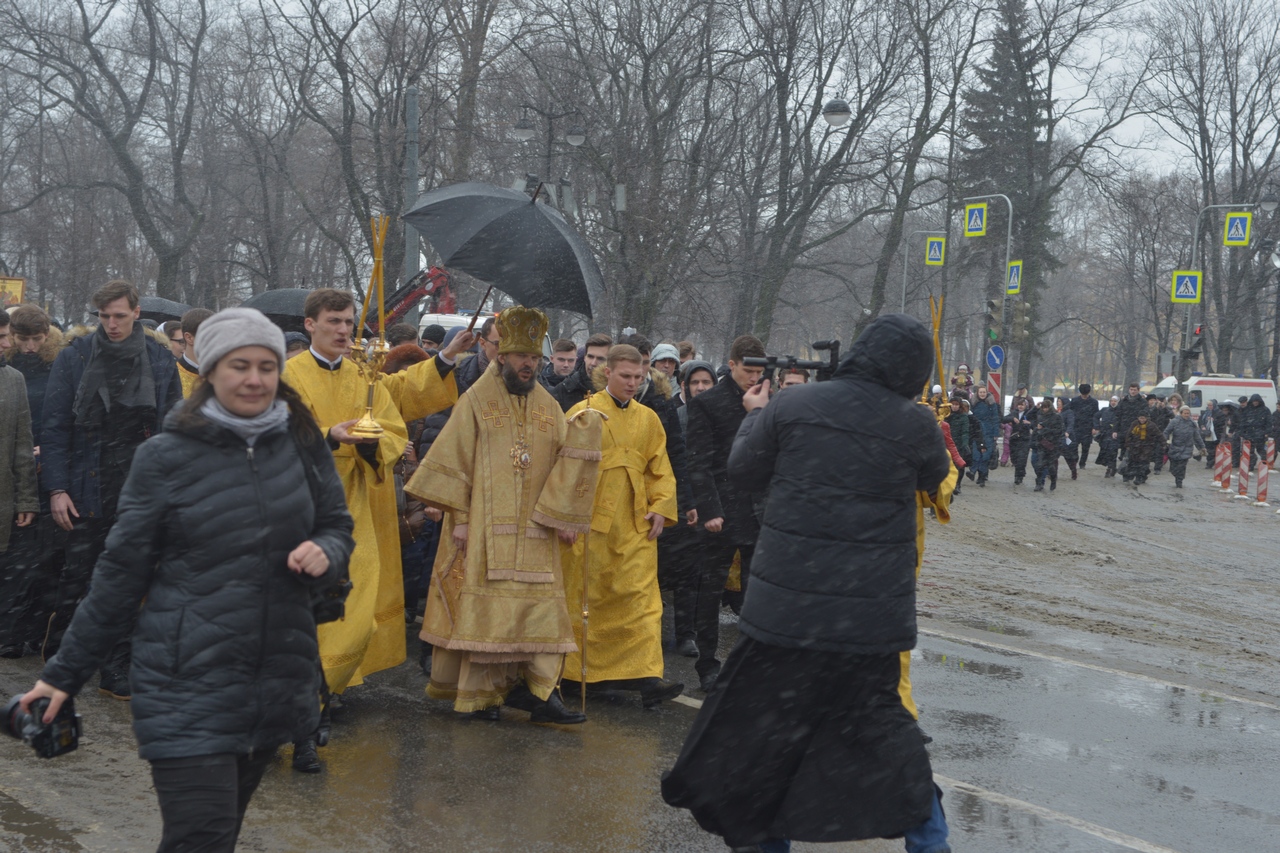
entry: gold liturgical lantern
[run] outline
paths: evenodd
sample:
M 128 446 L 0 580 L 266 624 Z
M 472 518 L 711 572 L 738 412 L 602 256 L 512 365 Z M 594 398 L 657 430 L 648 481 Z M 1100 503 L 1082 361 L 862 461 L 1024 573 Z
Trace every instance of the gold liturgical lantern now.
M 385 338 L 385 307 L 383 277 L 383 248 L 390 218 L 384 214 L 370 220 L 373 255 L 373 268 L 362 309 L 357 334 L 363 334 L 371 300 L 376 292 L 379 319 L 377 336 L 362 343 L 353 343 L 348 357 L 357 367 L 368 384 L 366 411 L 358 421 L 348 430 L 351 435 L 363 438 L 377 438 L 383 434 L 384 429 L 373 416 L 374 397 L 376 385 L 382 377 L 381 371 L 390 349 Z

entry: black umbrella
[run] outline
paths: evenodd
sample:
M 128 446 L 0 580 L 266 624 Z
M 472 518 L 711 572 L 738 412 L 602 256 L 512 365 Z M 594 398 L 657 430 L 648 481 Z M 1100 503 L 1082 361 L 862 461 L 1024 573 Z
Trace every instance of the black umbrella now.
M 286 288 L 265 291 L 253 296 L 241 303 L 241 307 L 255 308 L 264 314 L 274 323 L 285 331 L 305 331 L 304 322 L 304 307 L 306 299 L 312 290 L 303 288 Z
M 533 201 L 526 193 L 473 181 L 436 189 L 423 195 L 403 218 L 425 237 L 441 257 L 442 266 L 467 273 L 493 285 L 528 307 L 568 309 L 589 316 L 604 290 L 602 275 L 589 247 L 554 207 Z
M 146 296 L 138 300 L 142 319 L 149 319 L 161 322 L 172 320 L 180 320 L 183 314 L 191 310 L 191 306 L 168 299 L 154 296 Z

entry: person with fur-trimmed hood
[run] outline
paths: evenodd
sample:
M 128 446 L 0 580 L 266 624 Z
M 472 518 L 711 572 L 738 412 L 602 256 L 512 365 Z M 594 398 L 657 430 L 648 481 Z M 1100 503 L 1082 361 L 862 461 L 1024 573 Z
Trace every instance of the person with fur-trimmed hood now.
M 57 588 L 59 567 L 62 560 L 61 536 L 49 515 L 49 493 L 41 488 L 38 494 L 40 510 L 36 523 L 14 529 L 6 559 L 8 582 L 0 609 L 0 657 L 15 658 L 39 651 Z M 24 378 L 31 425 L 33 452 L 38 463 L 44 401 L 53 364 L 63 343 L 62 333 L 52 327 L 48 314 L 36 305 L 24 304 L 13 308 L 10 315 L 12 346 L 5 354 L 7 363 Z

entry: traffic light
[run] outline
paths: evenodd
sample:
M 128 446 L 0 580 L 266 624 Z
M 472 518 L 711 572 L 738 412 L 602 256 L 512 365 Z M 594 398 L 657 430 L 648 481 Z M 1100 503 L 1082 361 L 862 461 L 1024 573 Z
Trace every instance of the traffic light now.
M 1204 328 L 1203 324 L 1198 324 L 1193 327 L 1189 342 L 1189 347 L 1181 353 L 1184 360 L 1198 360 L 1203 352 L 1204 343 L 1203 334 Z
M 984 316 L 986 341 L 988 345 L 996 343 L 999 339 L 1000 335 L 1000 327 L 999 304 L 997 300 L 988 300 L 986 303 L 986 312 Z
M 1014 314 L 1012 334 L 1015 341 L 1023 344 L 1031 338 L 1031 308 L 1028 302 L 1022 300 L 1014 307 Z

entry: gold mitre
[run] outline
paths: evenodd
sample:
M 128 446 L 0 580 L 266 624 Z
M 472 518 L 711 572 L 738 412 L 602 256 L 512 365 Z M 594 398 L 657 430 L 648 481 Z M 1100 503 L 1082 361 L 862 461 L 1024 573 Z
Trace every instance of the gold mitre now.
M 498 354 L 525 353 L 541 356 L 543 351 L 542 346 L 549 324 L 547 316 L 539 309 L 520 306 L 515 306 L 504 310 L 495 318 L 500 337 Z

